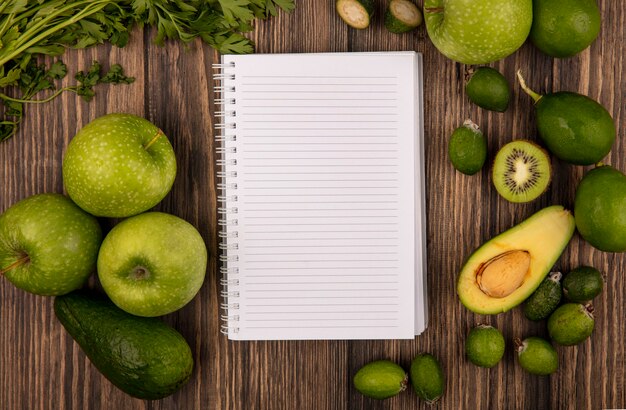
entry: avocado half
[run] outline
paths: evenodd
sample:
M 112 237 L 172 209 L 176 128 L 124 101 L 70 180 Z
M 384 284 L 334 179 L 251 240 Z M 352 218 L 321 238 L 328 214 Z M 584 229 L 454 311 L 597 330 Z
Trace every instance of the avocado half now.
M 462 303 L 471 311 L 482 314 L 497 314 L 507 311 L 521 303 L 531 295 L 551 270 L 572 237 L 575 229 L 575 221 L 570 211 L 561 206 L 557 205 L 544 208 L 519 224 L 489 240 L 472 253 L 459 273 L 457 284 L 457 292 Z

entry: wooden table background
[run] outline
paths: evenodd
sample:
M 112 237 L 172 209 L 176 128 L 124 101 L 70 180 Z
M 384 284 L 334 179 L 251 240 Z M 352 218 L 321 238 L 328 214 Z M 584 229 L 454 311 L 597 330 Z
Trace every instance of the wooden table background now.
M 505 114 L 487 112 L 469 103 L 463 92 L 465 66 L 446 59 L 432 46 L 423 27 L 408 35 L 389 34 L 378 17 L 368 31 L 354 31 L 340 21 L 330 0 L 298 0 L 296 12 L 259 24 L 252 34 L 259 53 L 412 50 L 424 53 L 428 236 L 428 275 L 430 323 L 426 333 L 410 341 L 308 341 L 230 342 L 219 333 L 216 200 L 213 131 L 212 63 L 218 61 L 218 54 L 197 42 L 186 48 L 172 42 L 161 48 L 152 44 L 153 32 L 135 31 L 127 48 L 118 49 L 105 45 L 87 50 L 67 52 L 64 58 L 72 74 L 96 59 L 106 65 L 119 62 L 138 80 L 131 86 L 98 86 L 96 99 L 88 104 L 69 93 L 49 104 L 28 107 L 28 115 L 18 135 L 0 145 L 0 213 L 22 198 L 41 192 L 63 192 L 61 164 L 67 142 L 87 122 L 109 112 L 127 112 L 144 116 L 162 128 L 172 141 L 180 167 L 174 188 L 157 209 L 178 215 L 196 225 L 206 240 L 210 256 L 206 282 L 197 297 L 185 308 L 164 318 L 188 339 L 197 362 L 191 382 L 174 395 L 161 401 L 146 402 L 124 395 L 99 374 L 54 317 L 51 298 L 29 295 L 0 279 L 0 409 L 96 408 L 129 409 L 273 408 L 282 409 L 427 408 L 410 390 L 382 403 L 365 398 L 352 388 L 352 376 L 366 362 L 387 357 L 406 368 L 418 352 L 431 352 L 441 360 L 447 380 L 445 395 L 434 408 L 553 408 L 626 408 L 625 372 L 626 308 L 626 254 L 610 254 L 595 250 L 576 235 L 556 266 L 563 271 L 588 263 L 606 273 L 606 288 L 595 301 L 596 328 L 591 338 L 577 347 L 559 347 L 560 371 L 549 378 L 526 375 L 513 358 L 512 337 L 547 336 L 545 324 L 526 321 L 519 308 L 497 316 L 478 316 L 463 308 L 455 294 L 455 277 L 465 257 L 478 245 L 545 206 L 560 203 L 572 209 L 575 188 L 586 169 L 553 160 L 554 174 L 550 190 L 533 203 L 514 205 L 502 200 L 492 187 L 487 166 L 472 178 L 455 171 L 446 157 L 448 135 L 468 117 L 480 124 L 489 139 L 489 162 L 499 147 L 515 138 L 537 139 L 531 101 L 514 83 L 512 104 Z M 527 43 L 516 54 L 494 64 L 512 84 L 518 67 L 524 70 L 530 85 L 540 91 L 573 90 L 600 101 L 614 115 L 619 136 L 606 162 L 626 172 L 624 48 L 625 7 L 623 0 L 599 0 L 603 21 L 600 38 L 585 52 L 569 60 L 552 60 Z M 497 367 L 489 370 L 471 365 L 464 357 L 464 338 L 469 329 L 480 322 L 498 326 L 508 343 L 505 357 Z

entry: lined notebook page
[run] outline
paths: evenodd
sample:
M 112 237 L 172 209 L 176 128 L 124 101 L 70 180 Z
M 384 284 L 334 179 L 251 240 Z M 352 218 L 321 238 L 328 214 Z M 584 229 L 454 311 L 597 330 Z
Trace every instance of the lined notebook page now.
M 238 284 L 229 301 L 240 309 L 228 314 L 237 320 L 236 332 L 228 332 L 231 339 L 378 339 L 413 338 L 419 321 L 424 322 L 424 312 L 416 319 L 416 295 L 416 269 L 421 272 L 422 262 L 414 252 L 422 230 L 416 236 L 416 216 L 419 204 L 420 176 L 416 175 L 418 156 L 416 105 L 418 59 L 415 53 L 353 53 L 349 54 L 323 54 L 224 56 L 222 62 L 235 67 L 224 71 L 235 76 L 223 84 L 234 89 L 224 95 L 230 99 L 224 110 L 235 112 L 236 129 L 226 131 L 237 137 L 236 141 L 226 143 L 227 148 L 236 148 L 236 163 L 225 170 L 237 172 L 236 189 L 225 194 L 236 195 L 237 221 L 237 226 L 228 229 L 238 231 L 238 260 L 229 262 L 229 268 L 238 268 Z

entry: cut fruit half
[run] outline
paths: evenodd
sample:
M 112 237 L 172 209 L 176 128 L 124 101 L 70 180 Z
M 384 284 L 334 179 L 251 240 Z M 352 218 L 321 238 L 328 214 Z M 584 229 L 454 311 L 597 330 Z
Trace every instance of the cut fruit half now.
M 385 17 L 385 26 L 390 32 L 398 34 L 410 31 L 419 26 L 422 22 L 422 15 L 416 4 L 409 0 L 391 0 L 388 7 Z
M 546 151 L 534 143 L 526 140 L 518 140 L 509 143 L 502 147 L 496 155 L 493 166 L 492 177 L 493 184 L 500 195 L 510 202 L 519 203 L 532 201 L 545 192 L 551 180 L 551 168 L 550 159 Z
M 336 0 L 336 8 L 337 12 L 343 21 L 351 27 L 358 29 L 364 29 L 368 27 L 372 16 L 374 12 L 374 4 L 373 0 Z

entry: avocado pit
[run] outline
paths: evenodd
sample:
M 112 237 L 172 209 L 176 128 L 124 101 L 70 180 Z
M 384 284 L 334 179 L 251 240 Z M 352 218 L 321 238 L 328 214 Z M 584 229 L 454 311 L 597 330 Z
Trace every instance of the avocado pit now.
M 476 282 L 481 291 L 487 295 L 494 298 L 503 298 L 511 294 L 523 284 L 529 270 L 531 260 L 530 253 L 525 250 L 512 250 L 498 255 L 481 264 L 476 271 Z

